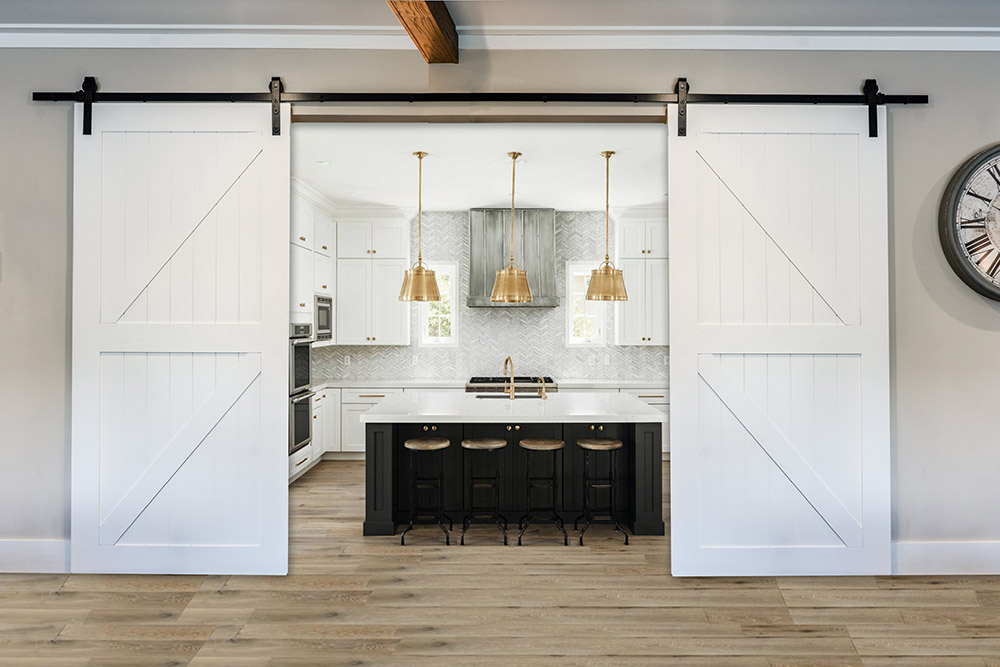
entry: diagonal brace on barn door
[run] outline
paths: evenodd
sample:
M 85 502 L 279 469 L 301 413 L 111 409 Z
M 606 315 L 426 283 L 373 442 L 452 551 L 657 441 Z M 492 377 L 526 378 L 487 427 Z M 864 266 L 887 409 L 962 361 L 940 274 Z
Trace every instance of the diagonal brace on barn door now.
M 227 373 L 208 400 L 197 410 L 103 520 L 100 525 L 99 543 L 109 545 L 116 544 L 152 501 L 219 423 L 261 373 L 261 359 L 259 353 L 245 353 L 236 366 Z
M 714 361 L 706 359 L 707 355 L 699 355 L 698 374 L 724 405 L 742 425 L 764 452 L 847 547 L 862 546 L 862 527 L 808 463 L 801 456 L 780 430 L 749 398 L 728 372 Z

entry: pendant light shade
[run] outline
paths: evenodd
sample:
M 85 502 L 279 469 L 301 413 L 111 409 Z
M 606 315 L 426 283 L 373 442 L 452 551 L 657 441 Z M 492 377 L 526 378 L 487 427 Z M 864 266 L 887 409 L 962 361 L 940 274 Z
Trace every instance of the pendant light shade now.
M 609 258 L 609 192 L 610 170 L 610 157 L 614 155 L 614 151 L 604 151 L 600 154 L 606 159 L 606 253 L 604 261 L 599 267 L 593 270 L 586 295 L 586 300 L 599 301 L 626 301 L 628 297 L 624 282 L 622 270 L 614 267 Z
M 405 272 L 399 296 L 399 301 L 440 301 L 440 292 L 436 279 L 435 272 L 427 267 L 422 260 L 422 160 L 428 154 L 423 151 L 417 151 L 412 154 L 418 158 L 418 262 Z
M 507 267 L 496 272 L 496 277 L 491 296 L 491 301 L 501 303 L 524 303 L 531 302 L 532 298 L 525 270 L 516 268 L 514 264 L 513 243 L 514 211 L 514 194 L 516 170 L 516 160 L 522 153 L 514 151 L 507 154 L 512 159 L 511 216 L 511 241 L 509 262 Z

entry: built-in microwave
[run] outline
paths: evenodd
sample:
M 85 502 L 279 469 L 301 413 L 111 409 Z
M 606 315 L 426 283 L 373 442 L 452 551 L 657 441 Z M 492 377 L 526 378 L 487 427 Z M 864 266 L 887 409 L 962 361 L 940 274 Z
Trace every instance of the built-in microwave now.
M 289 400 L 289 455 L 310 444 L 312 439 L 311 399 L 316 393 L 311 391 L 291 396 Z
M 317 295 L 315 298 L 315 320 L 316 334 L 315 339 L 318 341 L 332 341 L 333 331 L 332 297 L 322 296 Z
M 308 390 L 311 385 L 311 358 L 312 328 L 310 324 L 293 324 L 291 327 L 289 345 L 289 395 L 295 395 Z

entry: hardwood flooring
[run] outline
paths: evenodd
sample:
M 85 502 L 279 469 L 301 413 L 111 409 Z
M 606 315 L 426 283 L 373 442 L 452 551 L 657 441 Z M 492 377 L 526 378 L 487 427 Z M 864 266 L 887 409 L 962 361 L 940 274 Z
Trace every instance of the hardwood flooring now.
M 542 525 L 527 534 L 525 547 L 503 547 L 494 528 L 481 525 L 470 530 L 466 546 L 445 547 L 436 526 L 417 527 L 403 548 L 395 537 L 361 538 L 364 480 L 361 462 L 323 462 L 290 488 L 291 563 L 289 577 L 42 575 L 0 575 L 0 667 L 48 667 L 189 665 L 193 667 L 263 667 L 321 665 L 563 665 L 834 666 L 1000 667 L 1000 577 L 859 577 L 676 579 L 669 576 L 668 538 L 638 537 L 626 548 L 607 525 L 591 528 L 586 547 L 563 547 L 553 526 Z

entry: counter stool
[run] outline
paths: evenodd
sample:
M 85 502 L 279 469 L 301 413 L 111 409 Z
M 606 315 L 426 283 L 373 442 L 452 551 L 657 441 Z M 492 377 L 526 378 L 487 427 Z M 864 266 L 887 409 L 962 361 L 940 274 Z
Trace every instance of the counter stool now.
M 493 475 L 484 477 L 477 477 L 471 474 L 471 467 L 467 486 L 468 512 L 464 518 L 460 542 L 463 546 L 466 532 L 473 523 L 495 523 L 502 535 L 504 545 L 508 545 L 507 520 L 500 512 L 500 460 L 499 453 L 507 444 L 506 439 L 490 438 L 463 439 L 460 446 L 469 451 L 484 451 L 492 463 Z M 493 501 L 492 505 L 476 506 L 474 489 L 493 489 Z
M 576 530 L 581 519 L 585 519 L 585 525 L 579 533 L 579 545 L 584 545 L 584 534 L 594 521 L 594 510 L 607 513 L 616 530 L 622 533 L 625 537 L 625 545 L 629 544 L 628 534 L 618 521 L 616 510 L 617 484 L 617 460 L 616 451 L 623 448 L 622 440 L 602 438 L 578 439 L 577 444 L 583 451 L 585 456 L 583 480 L 584 490 L 583 498 L 584 504 L 584 512 L 574 520 L 574 530 Z M 610 472 L 608 477 L 604 478 L 592 477 L 590 473 L 591 452 L 608 452 L 610 459 Z M 609 501 L 607 507 L 591 507 L 591 495 L 593 491 L 598 489 L 606 489 L 609 494 Z
M 526 471 L 527 491 L 527 511 L 519 520 L 518 546 L 522 545 L 522 537 L 532 520 L 551 522 L 562 532 L 564 539 L 564 545 L 568 545 L 568 537 L 561 518 L 557 512 L 557 507 L 559 495 L 558 486 L 558 452 L 564 448 L 564 440 L 540 438 L 536 439 L 522 439 L 519 444 L 527 453 Z M 550 477 L 532 477 L 531 470 L 531 464 L 532 452 L 552 452 L 552 473 Z M 551 490 L 551 505 L 540 507 L 532 507 L 532 490 L 537 488 L 546 488 Z M 536 512 L 548 513 L 542 516 L 536 516 Z
M 415 523 L 430 523 L 437 524 L 445 534 L 446 545 L 450 545 L 449 529 L 445 527 L 443 520 L 447 519 L 450 526 L 453 530 L 453 522 L 443 511 L 444 450 L 450 446 L 450 440 L 438 437 L 408 439 L 404 443 L 404 448 L 409 450 L 410 486 L 409 490 L 410 508 L 410 521 L 401 536 L 400 544 L 405 546 L 405 534 L 413 528 Z M 416 461 L 416 452 L 437 452 L 438 464 L 437 477 L 421 477 L 417 474 Z M 422 508 L 418 506 L 418 490 L 436 490 L 437 503 L 434 507 Z M 425 515 L 420 513 L 426 511 Z

